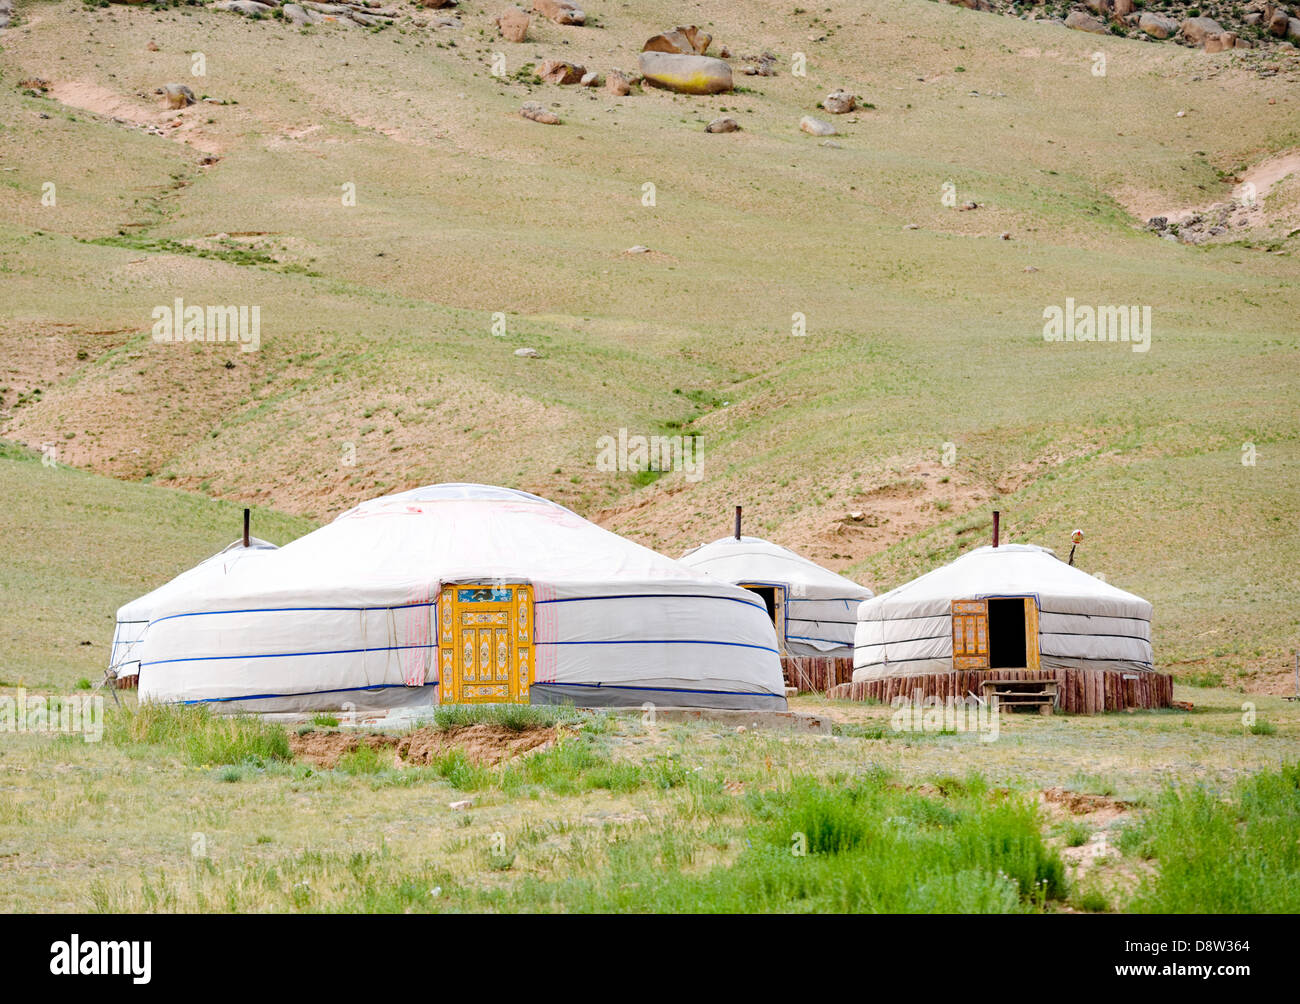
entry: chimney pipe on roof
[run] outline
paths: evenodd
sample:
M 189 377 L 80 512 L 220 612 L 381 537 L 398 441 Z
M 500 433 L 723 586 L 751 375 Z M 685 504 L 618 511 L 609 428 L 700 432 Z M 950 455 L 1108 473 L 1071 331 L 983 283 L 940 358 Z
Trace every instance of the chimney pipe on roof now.
M 741 537 L 742 506 L 736 504 L 735 509 L 735 526 L 734 533 L 735 539 L 739 541 Z
M 243 532 L 242 543 L 244 548 L 250 547 L 250 509 L 246 507 L 243 511 Z
M 999 534 L 1000 512 L 995 510 L 993 513 L 993 522 L 992 545 L 996 549 L 999 545 Z

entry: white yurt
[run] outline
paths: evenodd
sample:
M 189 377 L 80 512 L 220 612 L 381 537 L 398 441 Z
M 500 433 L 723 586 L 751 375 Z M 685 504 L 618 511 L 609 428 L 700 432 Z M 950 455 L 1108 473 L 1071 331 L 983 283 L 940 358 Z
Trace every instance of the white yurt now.
M 1050 549 L 1022 544 L 980 547 L 943 566 L 862 604 L 858 612 L 853 681 L 967 670 L 1111 670 L 1132 673 L 1152 672 L 1151 603 L 1061 561 Z
M 217 582 L 241 561 L 252 560 L 276 549 L 275 545 L 251 536 L 247 546 L 240 539 L 159 587 L 119 608 L 117 612 L 115 630 L 109 658 L 109 668 L 118 681 L 128 682 L 139 674 L 139 661 L 137 650 L 154 611 L 161 605 L 165 605 L 169 597 L 182 598 L 202 584 Z
M 681 706 L 784 710 L 786 706 L 776 639 L 761 599 L 607 531 L 554 503 L 522 491 L 472 484 L 440 484 L 367 501 L 308 535 L 184 592 L 173 591 L 155 607 L 138 648 L 141 700 L 208 703 L 223 710 L 294 711 L 336 709 L 364 711 L 438 703 L 509 702 Z
M 870 589 L 835 573 L 786 548 L 755 536 L 729 536 L 687 551 L 680 559 L 681 563 L 723 581 L 735 583 L 762 597 L 772 620 L 784 654 L 796 656 L 852 657 L 858 605 L 873 595 Z

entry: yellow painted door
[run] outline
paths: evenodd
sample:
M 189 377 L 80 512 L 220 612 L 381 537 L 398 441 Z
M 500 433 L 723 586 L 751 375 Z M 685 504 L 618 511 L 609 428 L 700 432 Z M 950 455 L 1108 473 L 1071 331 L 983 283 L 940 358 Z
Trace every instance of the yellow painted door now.
M 983 600 L 953 600 L 951 608 L 953 664 L 955 670 L 970 670 L 987 669 L 989 665 L 987 602 Z
M 528 701 L 532 669 L 532 588 L 524 584 L 472 585 L 452 584 L 443 587 L 439 605 L 439 698 L 441 703 L 500 703 Z

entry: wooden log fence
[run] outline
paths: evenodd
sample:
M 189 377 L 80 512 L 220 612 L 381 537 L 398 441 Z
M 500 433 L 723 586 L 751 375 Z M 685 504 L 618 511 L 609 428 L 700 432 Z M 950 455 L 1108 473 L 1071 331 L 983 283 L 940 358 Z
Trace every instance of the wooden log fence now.
M 1067 713 L 1092 714 L 1110 711 L 1171 707 L 1173 703 L 1173 679 L 1171 675 L 1151 672 L 1134 674 L 1120 671 L 1069 668 L 1053 670 L 973 670 L 838 683 L 825 691 L 830 699 L 875 700 L 888 705 L 898 696 L 910 700 L 918 691 L 922 699 L 930 697 L 961 699 L 980 695 L 983 680 L 1056 680 L 1057 686 L 1056 709 Z

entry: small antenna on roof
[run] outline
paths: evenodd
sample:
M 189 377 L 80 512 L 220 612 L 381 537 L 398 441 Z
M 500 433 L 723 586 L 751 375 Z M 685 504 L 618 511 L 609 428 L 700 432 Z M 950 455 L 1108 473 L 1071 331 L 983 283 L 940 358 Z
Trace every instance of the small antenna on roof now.
M 1084 535 L 1082 529 L 1075 529 L 1071 535 L 1072 544 L 1069 556 L 1068 564 L 1073 567 L 1076 546 L 1084 540 Z
M 735 539 L 739 541 L 741 538 L 742 505 L 735 505 L 735 526 L 734 533 Z
M 246 507 L 243 511 L 243 529 L 242 544 L 244 548 L 248 548 L 250 545 L 250 509 Z
M 999 545 L 999 537 L 1000 511 L 994 510 L 993 515 L 992 546 L 996 549 Z

